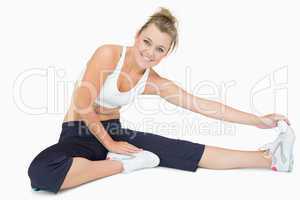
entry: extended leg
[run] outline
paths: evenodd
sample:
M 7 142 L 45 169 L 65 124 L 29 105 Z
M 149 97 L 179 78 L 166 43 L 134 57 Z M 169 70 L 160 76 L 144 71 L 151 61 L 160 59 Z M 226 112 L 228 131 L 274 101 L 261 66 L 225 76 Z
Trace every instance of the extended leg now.
M 199 167 L 211 169 L 223 169 L 246 168 L 269 168 L 270 170 L 271 166 L 272 160 L 269 158 L 264 157 L 265 153 L 265 151 L 246 151 L 234 150 L 217 147 L 209 146 L 205 146 L 205 149 L 201 159 L 198 165 Z

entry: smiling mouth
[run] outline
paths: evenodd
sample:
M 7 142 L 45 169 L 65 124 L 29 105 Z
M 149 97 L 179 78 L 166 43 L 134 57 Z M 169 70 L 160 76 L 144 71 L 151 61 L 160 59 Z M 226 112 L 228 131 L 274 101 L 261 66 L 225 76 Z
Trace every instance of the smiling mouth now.
M 152 59 L 151 59 L 145 56 L 141 53 L 140 54 L 141 56 L 145 61 L 150 62 L 154 60 Z

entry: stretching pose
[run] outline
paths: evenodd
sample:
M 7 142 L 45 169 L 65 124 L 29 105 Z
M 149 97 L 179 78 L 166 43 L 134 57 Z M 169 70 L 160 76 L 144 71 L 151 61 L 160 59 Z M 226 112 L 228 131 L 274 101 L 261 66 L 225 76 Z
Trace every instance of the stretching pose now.
M 90 59 L 82 76 L 74 90 L 70 107 L 65 116 L 59 141 L 38 154 L 31 163 L 28 170 L 32 188 L 50 191 L 56 193 L 60 190 L 77 186 L 90 181 L 120 173 L 127 173 L 135 170 L 159 166 L 191 171 L 196 171 L 198 167 L 213 169 L 253 168 L 268 168 L 277 171 L 292 171 L 293 157 L 292 153 L 295 137 L 286 117 L 279 114 L 271 114 L 263 116 L 258 116 L 238 110 L 215 101 L 204 99 L 190 94 L 166 78 L 160 76 L 153 68 L 177 46 L 177 23 L 175 17 L 166 8 L 162 8 L 151 16 L 147 22 L 140 28 L 135 36 L 134 46 L 104 45 L 98 48 Z M 122 127 L 120 121 L 120 107 L 129 103 L 138 95 L 158 95 L 175 105 L 211 118 L 263 128 L 273 128 L 278 126 L 281 132 L 275 141 L 267 145 L 263 149 L 255 151 L 245 151 L 226 149 L 177 139 L 173 139 L 149 133 L 142 132 Z

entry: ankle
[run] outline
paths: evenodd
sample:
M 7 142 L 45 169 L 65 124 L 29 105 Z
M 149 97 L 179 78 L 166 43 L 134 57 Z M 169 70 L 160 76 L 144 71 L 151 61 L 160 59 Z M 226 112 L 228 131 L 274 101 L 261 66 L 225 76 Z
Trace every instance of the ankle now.
M 117 171 L 121 173 L 122 172 L 124 171 L 124 166 L 122 162 L 118 160 L 112 160 L 106 159 L 108 160 L 113 163 L 113 164 L 116 168 Z
M 265 151 L 262 151 L 262 157 L 264 158 L 265 162 L 266 169 L 267 168 L 271 168 L 272 166 L 272 154 L 271 156 L 267 150 L 263 150 Z

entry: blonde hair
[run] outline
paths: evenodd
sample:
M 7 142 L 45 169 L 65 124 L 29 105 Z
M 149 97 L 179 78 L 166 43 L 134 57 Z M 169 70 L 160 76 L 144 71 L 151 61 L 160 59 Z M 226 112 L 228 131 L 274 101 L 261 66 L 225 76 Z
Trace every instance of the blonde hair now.
M 138 32 L 138 35 L 146 28 L 151 24 L 155 24 L 156 26 L 161 32 L 166 33 L 172 38 L 172 41 L 170 49 L 169 48 L 168 53 L 171 49 L 171 52 L 177 47 L 178 43 L 178 22 L 176 18 L 177 17 L 174 17 L 168 9 L 161 7 L 160 6 L 160 10 L 151 15 L 146 23 L 142 26 Z

